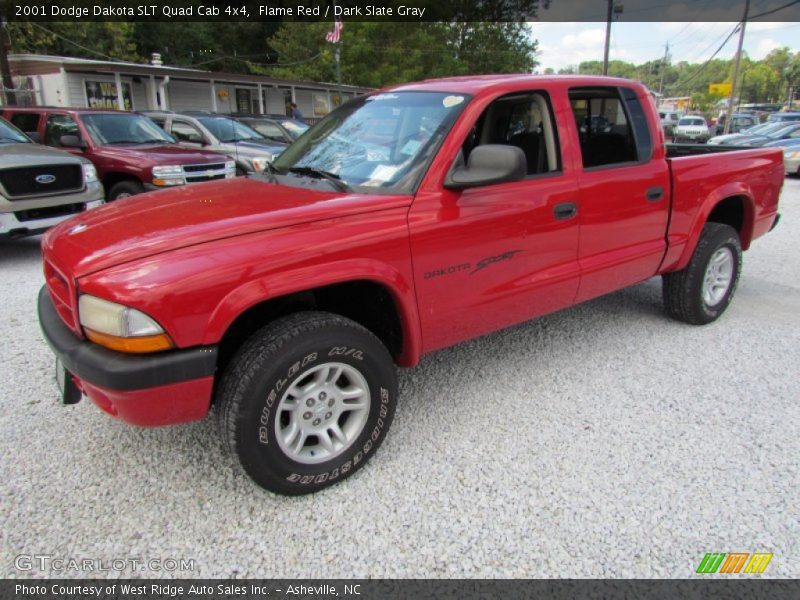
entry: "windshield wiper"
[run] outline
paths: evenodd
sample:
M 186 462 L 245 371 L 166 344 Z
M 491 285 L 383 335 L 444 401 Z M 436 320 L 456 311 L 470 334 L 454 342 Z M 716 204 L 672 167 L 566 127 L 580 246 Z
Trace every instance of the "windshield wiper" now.
M 304 166 L 302 167 L 292 167 L 288 169 L 288 172 L 303 175 L 315 176 L 319 178 L 324 179 L 329 182 L 338 190 L 342 192 L 347 192 L 351 191 L 350 186 L 345 183 L 338 175 L 322 170 L 311 167 Z

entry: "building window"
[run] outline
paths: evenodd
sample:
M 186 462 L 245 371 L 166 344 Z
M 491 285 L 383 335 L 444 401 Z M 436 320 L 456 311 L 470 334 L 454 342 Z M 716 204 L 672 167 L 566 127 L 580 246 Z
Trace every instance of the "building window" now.
M 325 93 L 314 93 L 312 96 L 314 115 L 316 117 L 321 117 L 326 115 L 330 110 L 328 102 L 328 95 Z
M 93 81 L 85 80 L 85 86 L 88 108 L 113 109 L 118 109 L 117 88 L 115 82 L 97 81 Z M 123 96 L 124 110 L 133 110 L 131 87 L 129 82 L 122 82 L 121 87 Z

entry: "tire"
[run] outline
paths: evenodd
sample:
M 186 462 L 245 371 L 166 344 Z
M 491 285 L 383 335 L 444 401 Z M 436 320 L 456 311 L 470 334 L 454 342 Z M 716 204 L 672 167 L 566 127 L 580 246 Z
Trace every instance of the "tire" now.
M 112 185 L 108 193 L 107 201 L 111 201 L 135 195 L 144 192 L 144 187 L 140 182 L 132 180 L 125 180 Z
M 362 326 L 341 316 L 322 312 L 302 312 L 279 319 L 258 331 L 243 344 L 223 374 L 217 394 L 216 416 L 223 443 L 238 459 L 245 472 L 260 486 L 278 494 L 299 495 L 318 491 L 352 475 L 373 456 L 385 437 L 394 415 L 397 392 L 396 370 L 391 356 L 379 339 Z
M 667 314 L 673 318 L 694 325 L 701 325 L 713 322 L 725 311 L 734 296 L 740 276 L 742 261 L 742 251 L 739 235 L 732 227 L 718 223 L 707 223 L 704 227 L 690 262 L 685 269 L 663 275 L 663 299 Z

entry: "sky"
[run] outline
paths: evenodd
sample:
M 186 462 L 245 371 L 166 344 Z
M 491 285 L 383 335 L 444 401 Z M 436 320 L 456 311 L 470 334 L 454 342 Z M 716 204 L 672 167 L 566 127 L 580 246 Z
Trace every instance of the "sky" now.
M 732 22 L 613 22 L 610 47 L 610 60 L 621 60 L 637 64 L 651 60 L 660 60 L 664 57 L 665 45 L 669 41 L 672 64 L 685 60 L 691 63 L 701 63 L 708 59 L 719 47 L 737 23 Z M 534 22 L 529 24 L 533 38 L 539 40 L 539 73 L 549 66 L 555 70 L 589 60 L 602 60 L 605 36 L 605 22 Z M 800 22 L 751 22 L 746 25 L 744 49 L 751 59 L 762 59 L 774 48 L 787 46 L 794 51 L 800 51 Z M 739 36 L 738 31 L 719 53 L 717 58 L 731 58 L 735 53 Z

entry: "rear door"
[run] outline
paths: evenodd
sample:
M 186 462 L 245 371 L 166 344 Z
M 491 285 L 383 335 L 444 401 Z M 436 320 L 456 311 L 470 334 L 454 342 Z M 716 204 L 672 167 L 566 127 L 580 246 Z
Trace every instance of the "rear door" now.
M 670 184 L 668 167 L 663 155 L 663 148 L 653 142 L 661 139 L 649 126 L 649 109 L 630 87 L 583 87 L 570 89 L 569 98 L 578 133 L 581 158 L 578 175 L 580 203 L 580 240 L 578 258 L 581 271 L 581 278 L 577 301 L 583 301 L 646 279 L 656 274 L 666 248 L 665 235 L 668 221 Z

